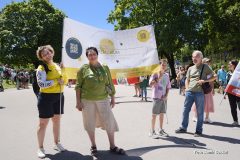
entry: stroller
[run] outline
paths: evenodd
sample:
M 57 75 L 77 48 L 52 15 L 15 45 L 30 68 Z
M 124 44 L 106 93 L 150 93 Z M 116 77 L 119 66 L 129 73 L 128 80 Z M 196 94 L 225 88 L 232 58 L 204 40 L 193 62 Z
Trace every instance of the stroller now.
M 4 90 L 3 84 L 2 86 L 3 80 L 1 76 L 0 77 L 0 92 L 3 92 Z

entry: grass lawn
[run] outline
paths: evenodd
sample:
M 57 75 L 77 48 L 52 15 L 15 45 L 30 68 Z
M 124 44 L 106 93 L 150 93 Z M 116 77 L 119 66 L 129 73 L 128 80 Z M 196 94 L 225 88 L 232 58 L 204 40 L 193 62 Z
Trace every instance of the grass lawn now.
M 11 84 L 13 83 L 11 81 L 10 84 L 6 83 L 6 80 L 3 80 L 3 85 L 4 89 L 15 88 L 15 84 Z

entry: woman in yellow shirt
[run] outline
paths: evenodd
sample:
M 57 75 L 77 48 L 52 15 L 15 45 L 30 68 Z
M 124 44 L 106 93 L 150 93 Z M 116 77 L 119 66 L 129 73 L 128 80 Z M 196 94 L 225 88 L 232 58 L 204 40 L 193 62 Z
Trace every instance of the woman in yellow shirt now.
M 49 45 L 39 47 L 36 53 L 39 60 L 43 62 L 43 64 L 38 66 L 36 74 L 37 80 L 40 90 L 38 97 L 39 124 L 39 127 L 37 133 L 38 139 L 39 149 L 37 153 L 39 158 L 45 158 L 45 151 L 43 145 L 46 129 L 50 118 L 52 119 L 53 125 L 53 132 L 55 145 L 54 149 L 60 151 L 60 152 L 65 150 L 60 143 L 59 137 L 60 131 L 60 115 L 64 113 L 64 96 L 63 94 L 64 84 L 67 80 L 62 68 L 55 63 L 53 61 L 54 53 L 54 49 Z M 61 109 L 60 107 L 61 104 Z

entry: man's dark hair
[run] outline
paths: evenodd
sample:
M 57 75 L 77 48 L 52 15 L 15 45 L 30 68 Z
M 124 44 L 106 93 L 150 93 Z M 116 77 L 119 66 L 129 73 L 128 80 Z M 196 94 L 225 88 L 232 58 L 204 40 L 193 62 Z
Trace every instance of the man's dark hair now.
M 238 64 L 238 61 L 236 60 L 231 60 L 230 62 L 233 66 L 234 64 L 234 70 Z

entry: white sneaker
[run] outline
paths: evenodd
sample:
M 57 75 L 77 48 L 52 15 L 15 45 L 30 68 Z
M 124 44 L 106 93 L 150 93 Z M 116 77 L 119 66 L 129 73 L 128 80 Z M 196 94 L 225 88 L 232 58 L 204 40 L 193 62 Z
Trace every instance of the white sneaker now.
M 55 145 L 57 146 L 54 147 L 54 150 L 56 150 L 60 152 L 61 152 L 65 151 L 64 147 L 59 143 Z
M 193 122 L 197 122 L 197 118 L 195 117 L 192 118 Z
M 46 157 L 45 150 L 43 148 L 39 148 L 38 152 L 37 153 L 38 157 L 41 158 L 45 158 Z
M 208 117 L 206 120 L 205 118 L 205 123 L 213 123 Z
M 156 136 L 157 135 L 155 131 L 156 130 L 150 130 L 149 135 L 149 137 Z

